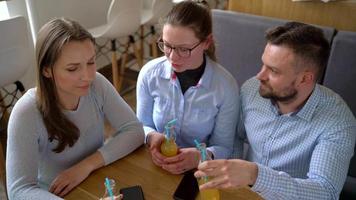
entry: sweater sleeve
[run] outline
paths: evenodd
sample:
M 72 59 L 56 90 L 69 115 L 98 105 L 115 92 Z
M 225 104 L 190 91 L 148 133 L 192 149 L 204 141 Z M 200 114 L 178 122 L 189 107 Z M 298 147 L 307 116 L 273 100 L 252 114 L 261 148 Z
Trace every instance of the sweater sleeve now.
M 104 159 L 106 165 L 107 165 L 125 156 L 143 144 L 144 140 L 144 134 L 141 122 L 139 122 L 134 113 L 127 103 L 123 100 L 112 85 L 106 78 L 99 74 L 97 76 L 99 87 L 99 91 L 97 94 L 102 96 L 102 108 L 106 118 L 107 118 L 113 128 L 114 128 L 115 132 L 105 145 L 99 149 Z
M 61 198 L 41 188 L 40 187 L 38 181 L 38 163 L 40 159 L 39 150 L 39 130 L 37 130 L 37 124 L 42 122 L 42 121 L 35 105 L 35 98 L 27 93 L 17 102 L 11 113 L 8 126 L 8 133 L 7 156 L 6 167 L 7 177 L 7 189 L 10 200 L 23 200 L 27 199 L 46 200 L 60 200 Z

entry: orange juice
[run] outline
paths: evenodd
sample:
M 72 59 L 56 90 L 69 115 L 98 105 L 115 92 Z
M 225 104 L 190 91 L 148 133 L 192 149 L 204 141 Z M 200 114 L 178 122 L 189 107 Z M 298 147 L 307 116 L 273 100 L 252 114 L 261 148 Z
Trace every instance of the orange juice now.
M 220 200 L 220 194 L 218 189 L 203 189 L 205 190 L 200 190 L 200 200 Z M 198 180 L 199 185 L 201 185 L 209 181 L 209 179 L 205 180 L 204 181 L 204 177 Z
M 169 157 L 171 157 L 177 155 L 178 149 L 177 145 L 174 140 L 175 139 L 167 139 L 167 137 L 161 145 L 161 153 L 166 156 Z
M 218 189 L 203 189 L 205 190 L 200 190 L 200 200 L 220 200 L 220 194 Z M 207 151 L 205 143 L 200 143 L 196 140 L 193 141 L 197 144 L 196 145 L 197 149 L 199 150 L 201 155 L 200 162 L 200 163 L 209 160 L 211 160 L 211 158 Z M 198 184 L 201 185 L 208 182 L 209 181 L 209 177 L 202 177 L 198 179 Z
M 178 147 L 176 143 L 175 142 L 175 138 L 174 127 L 176 123 L 176 121 L 178 120 L 174 119 L 170 121 L 165 125 L 165 139 L 160 148 L 161 148 L 161 153 L 166 156 L 169 157 L 171 157 L 177 155 L 178 151 Z

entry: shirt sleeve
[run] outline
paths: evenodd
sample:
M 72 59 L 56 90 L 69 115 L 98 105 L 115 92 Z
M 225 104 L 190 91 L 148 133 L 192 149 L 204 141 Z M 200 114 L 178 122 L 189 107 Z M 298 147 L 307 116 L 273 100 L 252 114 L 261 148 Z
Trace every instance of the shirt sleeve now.
M 141 123 L 139 122 L 134 113 L 127 103 L 123 100 L 116 90 L 112 85 L 106 78 L 101 75 L 96 76 L 99 80 L 101 85 L 98 94 L 102 96 L 103 103 L 102 104 L 102 108 L 105 116 L 115 131 L 112 138 L 107 141 L 104 146 L 99 149 L 104 159 L 106 165 L 111 163 L 125 156 L 134 150 L 138 147 L 143 144 L 144 139 L 144 135 Z
M 230 157 L 232 153 L 234 140 L 236 131 L 237 120 L 239 113 L 239 90 L 236 81 L 231 77 L 230 82 L 221 89 L 225 91 L 224 94 L 224 99 L 220 107 L 217 115 L 215 119 L 215 123 L 214 127 L 213 132 L 208 142 L 209 147 L 206 149 L 213 153 L 215 159 L 221 159 Z
M 306 179 L 298 178 L 294 178 L 282 171 L 277 171 L 265 166 L 258 164 L 258 176 L 256 182 L 251 189 L 259 193 L 266 199 L 338 199 L 345 180 L 350 160 L 353 154 L 355 142 L 355 138 L 356 126 L 350 126 L 342 128 L 338 125 L 333 128 L 328 130 L 328 134 L 321 137 L 312 154 L 309 170 Z
M 239 159 L 247 157 L 245 155 L 247 152 L 248 144 L 246 140 L 246 133 L 243 121 L 242 110 L 242 102 L 240 99 L 240 106 L 239 104 L 240 110 L 238 116 L 236 132 L 234 141 L 233 152 L 231 156 L 232 159 Z
M 146 137 L 148 133 L 155 131 L 156 131 L 155 126 L 153 120 L 153 105 L 154 101 L 149 91 L 149 86 L 147 80 L 147 70 L 144 66 L 139 74 L 137 81 L 136 94 L 137 102 L 136 106 L 137 116 L 139 120 L 143 123 L 144 133 L 145 131 L 145 137 Z
M 16 104 L 11 113 L 8 126 L 8 136 L 6 170 L 7 188 L 9 200 L 25 200 L 29 199 L 46 200 L 60 200 L 63 199 L 45 190 L 38 185 L 38 163 L 40 159 L 39 150 L 39 134 L 36 128 L 36 124 L 43 120 L 39 118 L 38 112 L 34 110 L 35 106 L 33 105 L 35 100 L 28 95 L 25 94 Z

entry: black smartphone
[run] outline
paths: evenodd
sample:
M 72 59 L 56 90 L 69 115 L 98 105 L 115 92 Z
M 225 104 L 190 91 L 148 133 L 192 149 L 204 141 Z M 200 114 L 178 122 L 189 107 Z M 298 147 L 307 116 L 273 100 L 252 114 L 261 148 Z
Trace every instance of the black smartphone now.
M 144 200 L 144 197 L 143 192 L 141 186 L 137 185 L 138 186 L 133 186 L 120 189 L 120 194 L 123 194 L 123 200 Z
M 184 174 L 184 175 L 175 192 L 174 193 L 173 198 L 176 200 L 195 200 L 196 197 L 199 191 L 199 188 L 197 180 L 194 175 L 194 173 L 193 171 L 189 171 Z

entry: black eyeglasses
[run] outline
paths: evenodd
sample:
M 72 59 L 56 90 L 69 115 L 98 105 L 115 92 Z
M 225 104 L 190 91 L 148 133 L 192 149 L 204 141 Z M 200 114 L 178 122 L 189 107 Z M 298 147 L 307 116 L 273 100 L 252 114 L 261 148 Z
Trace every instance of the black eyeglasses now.
M 171 46 L 163 41 L 162 39 L 161 39 L 157 41 L 158 46 L 161 51 L 167 55 L 171 55 L 169 54 L 173 51 L 171 50 L 175 50 L 175 51 L 180 57 L 185 58 L 190 57 L 192 51 L 202 43 L 202 41 L 201 41 L 191 48 L 181 47 L 175 47 Z

